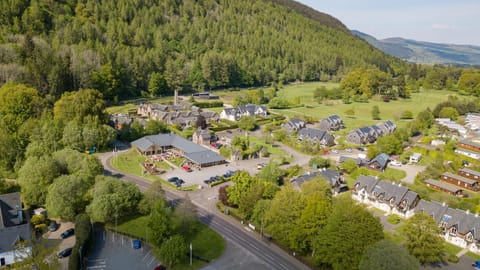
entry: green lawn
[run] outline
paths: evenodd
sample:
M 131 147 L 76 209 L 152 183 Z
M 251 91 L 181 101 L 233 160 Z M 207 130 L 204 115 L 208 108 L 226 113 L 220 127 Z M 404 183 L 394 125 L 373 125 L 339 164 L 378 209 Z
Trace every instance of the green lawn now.
M 403 244 L 404 240 L 405 242 L 405 237 L 397 232 L 395 231 L 388 230 L 384 230 L 384 234 L 385 238 L 389 239 L 393 241 L 398 244 Z
M 175 157 L 167 160 L 169 161 L 173 164 L 178 167 L 180 167 L 180 166 L 185 160 L 184 158 L 180 157 Z
M 133 150 L 127 151 L 129 152 L 122 153 L 111 159 L 111 165 L 115 168 L 121 171 L 140 176 L 144 175 L 143 174 L 143 166 L 141 165 L 146 159 L 145 157 L 141 155 L 136 151 L 132 149 Z
M 218 234 L 207 226 L 197 221 L 196 225 L 198 229 L 195 236 L 191 239 L 187 239 L 187 242 L 192 243 L 193 250 L 193 254 L 209 260 L 211 261 L 221 256 L 225 247 L 225 240 Z M 148 216 L 140 216 L 120 224 L 117 226 L 117 230 L 132 236 L 148 240 L 147 230 Z M 185 260 L 179 265 L 172 267 L 176 270 L 184 270 L 197 269 L 207 265 L 207 263 L 199 260 L 193 260 L 192 266 L 189 265 L 189 259 L 185 257 Z
M 469 252 L 466 253 L 466 257 L 467 256 L 475 260 L 480 260 L 480 255 L 469 251 Z
M 282 156 L 287 156 L 287 153 L 280 147 L 276 147 L 271 144 L 267 144 L 264 139 L 253 136 L 249 136 L 249 138 L 250 142 L 259 145 L 261 145 L 267 148 L 268 152 L 273 155 Z
M 451 244 L 447 242 L 445 242 L 445 253 L 449 255 L 455 255 L 462 250 L 462 248 L 455 245 Z
M 125 113 L 126 113 L 130 110 L 136 109 L 140 101 L 136 100 L 132 100 L 130 101 L 125 101 L 125 104 L 114 106 L 108 107 L 106 110 L 108 114 Z M 168 96 L 170 97 L 166 97 L 151 99 L 149 100 L 145 99 L 144 102 L 157 103 L 162 103 L 173 102 L 173 96 Z

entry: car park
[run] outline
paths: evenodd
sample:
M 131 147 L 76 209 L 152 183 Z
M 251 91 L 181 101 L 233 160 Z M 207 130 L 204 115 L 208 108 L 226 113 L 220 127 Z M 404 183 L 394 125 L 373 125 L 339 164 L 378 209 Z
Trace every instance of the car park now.
M 55 221 L 53 220 L 52 219 L 48 228 L 49 231 L 52 232 L 56 231 L 59 227 L 59 224 Z
M 60 258 L 64 258 L 70 256 L 72 252 L 72 248 L 67 248 L 58 253 L 58 257 Z
M 74 229 L 72 228 L 70 229 L 69 229 L 65 231 L 60 235 L 62 239 L 68 238 L 69 237 L 73 235 L 74 235 Z

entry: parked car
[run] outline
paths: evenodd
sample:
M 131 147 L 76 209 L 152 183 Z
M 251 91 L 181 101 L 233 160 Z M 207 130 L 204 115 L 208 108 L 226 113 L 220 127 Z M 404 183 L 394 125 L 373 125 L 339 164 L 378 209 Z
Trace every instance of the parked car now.
M 58 253 L 58 257 L 60 258 L 64 258 L 70 256 L 72 252 L 72 248 L 67 248 Z
M 334 150 L 336 149 L 330 151 L 333 152 L 331 153 L 338 154 L 338 150 Z
M 266 166 L 266 163 L 258 163 L 257 165 L 257 169 L 259 169 L 259 170 Z
M 182 165 L 182 169 L 187 172 L 192 172 L 192 170 L 188 165 L 184 165 L 183 167 Z
M 351 153 L 353 150 L 350 148 L 345 149 L 346 152 Z
M 402 165 L 402 163 L 396 160 L 392 160 L 390 163 L 390 165 L 398 167 L 401 167 Z
M 73 235 L 74 235 L 74 229 L 72 228 L 70 229 L 69 229 L 65 231 L 60 235 L 62 239 L 68 238 L 69 237 Z
M 135 239 L 132 241 L 132 245 L 134 249 L 140 249 L 141 247 L 141 241 L 139 239 Z
M 172 178 L 168 178 L 167 181 L 171 183 L 177 182 L 179 179 L 178 177 L 170 177 Z
M 48 228 L 49 231 L 52 232 L 56 231 L 59 227 L 59 224 L 55 221 L 53 220 L 52 219 Z
M 231 170 L 228 171 L 224 174 L 223 175 L 224 178 L 228 178 L 234 175 L 235 172 Z

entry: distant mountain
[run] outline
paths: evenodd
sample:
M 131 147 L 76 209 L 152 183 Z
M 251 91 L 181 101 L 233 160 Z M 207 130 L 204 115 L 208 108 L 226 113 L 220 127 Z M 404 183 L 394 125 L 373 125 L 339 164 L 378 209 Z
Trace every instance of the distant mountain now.
M 419 41 L 401 38 L 390 38 L 379 40 L 374 37 L 356 30 L 350 31 L 355 35 L 363 39 L 372 45 L 388 54 L 395 56 L 410 62 L 425 64 L 444 64 L 467 65 L 480 65 L 480 46 L 466 45 L 443 44 Z

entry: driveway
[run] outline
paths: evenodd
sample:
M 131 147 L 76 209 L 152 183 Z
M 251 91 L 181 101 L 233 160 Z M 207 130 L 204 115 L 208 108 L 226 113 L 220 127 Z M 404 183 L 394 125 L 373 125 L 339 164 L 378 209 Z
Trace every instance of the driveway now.
M 48 232 L 43 235 L 44 238 L 49 239 L 61 239 L 60 235 L 65 231 L 70 228 L 74 228 L 74 224 L 71 222 L 62 222 L 57 220 L 60 226 L 59 227 L 56 231 L 52 232 Z M 62 240 L 58 247 L 57 252 L 56 250 L 55 255 L 57 254 L 64 249 L 73 247 L 75 244 L 75 235 L 74 235 Z M 68 269 L 68 257 L 64 258 L 59 258 L 60 268 L 61 269 Z M 74 254 L 70 255 L 73 256 Z
M 411 164 L 406 164 L 408 165 L 403 165 L 400 167 L 391 167 L 393 168 L 404 171 L 406 172 L 406 176 L 402 181 L 409 184 L 413 184 L 416 176 L 419 173 L 425 170 L 426 166 L 415 165 Z

